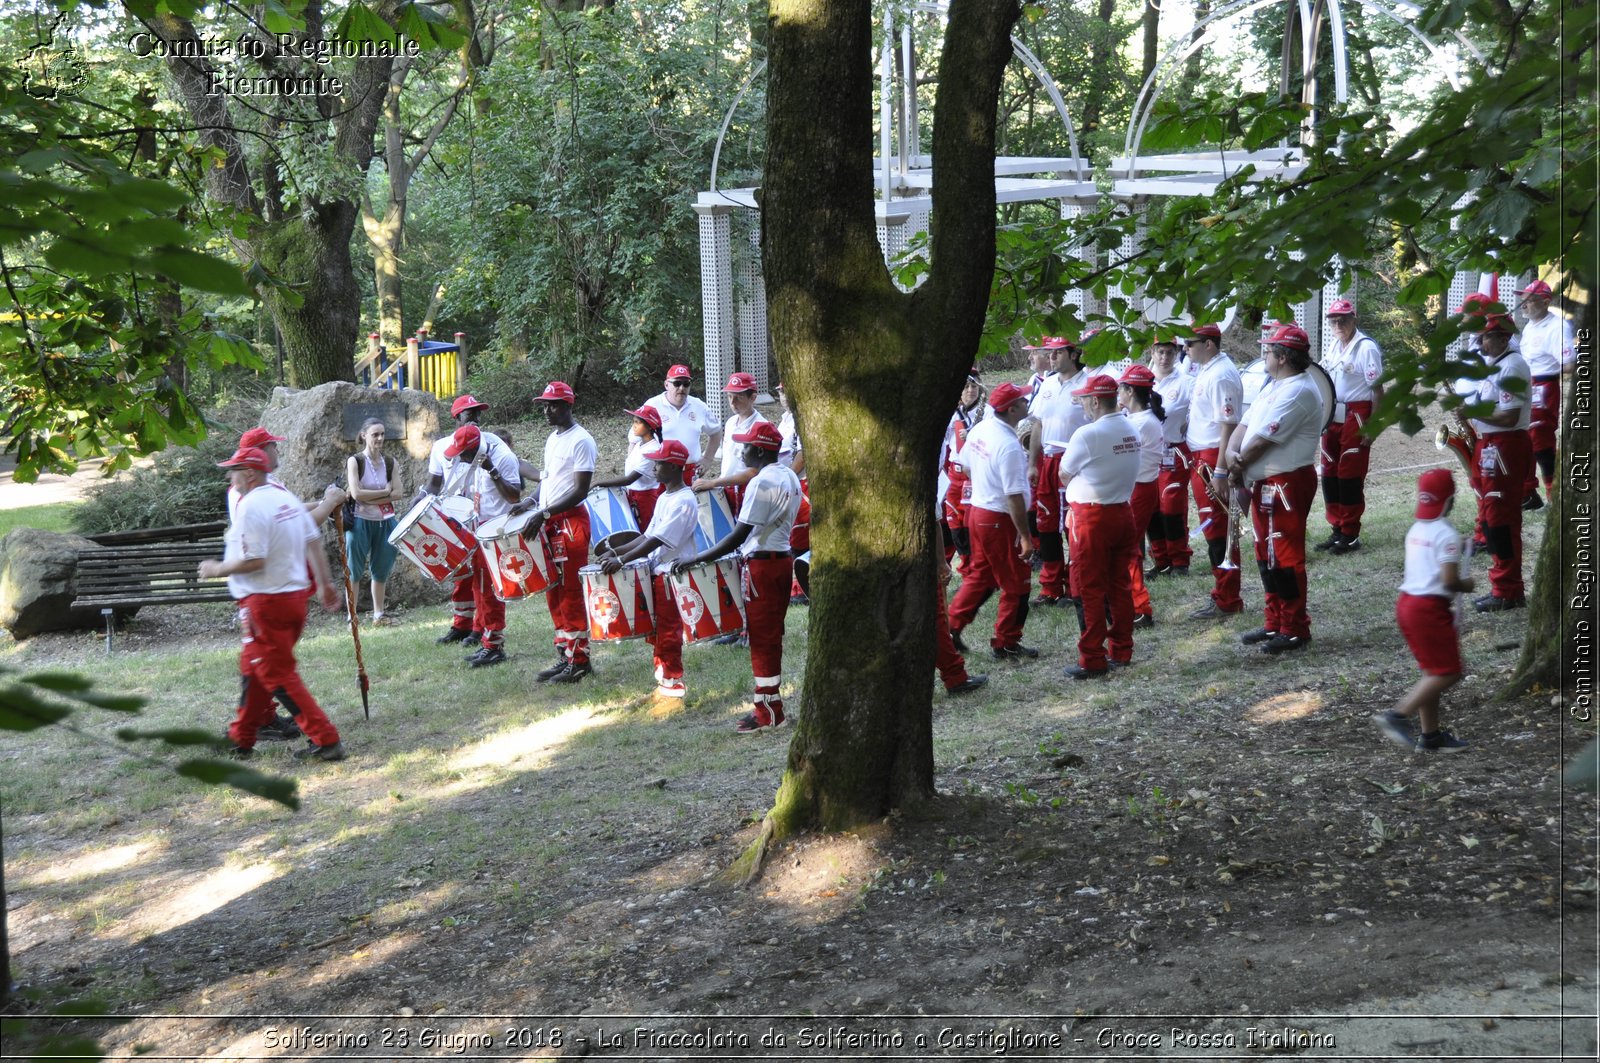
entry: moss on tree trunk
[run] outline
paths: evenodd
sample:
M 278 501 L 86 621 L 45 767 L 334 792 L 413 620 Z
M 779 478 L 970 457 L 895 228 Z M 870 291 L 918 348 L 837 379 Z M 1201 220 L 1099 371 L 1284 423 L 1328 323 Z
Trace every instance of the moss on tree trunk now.
M 287 288 L 267 288 L 263 298 L 277 325 L 287 354 L 290 384 L 303 389 L 334 380 L 354 380 L 354 355 L 359 334 L 361 293 L 354 276 L 350 247 L 357 212 L 354 204 L 343 200 L 317 206 L 311 213 L 264 225 L 253 237 L 253 248 L 264 264 Z

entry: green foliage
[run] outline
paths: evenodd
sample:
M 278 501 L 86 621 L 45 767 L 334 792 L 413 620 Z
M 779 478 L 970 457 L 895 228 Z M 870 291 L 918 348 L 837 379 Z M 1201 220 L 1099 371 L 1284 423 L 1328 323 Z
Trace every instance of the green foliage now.
M 528 359 L 516 359 L 497 361 L 480 359 L 469 374 L 465 390 L 489 405 L 497 418 L 511 420 L 527 417 L 535 411 L 537 397 L 541 394 L 549 376 L 543 372 L 540 366 Z
M 232 455 L 234 434 L 222 431 L 193 446 L 175 446 L 156 455 L 150 465 L 134 469 L 131 474 L 95 486 L 73 515 L 73 524 L 80 533 L 89 534 L 225 520 L 226 476 L 215 464 Z

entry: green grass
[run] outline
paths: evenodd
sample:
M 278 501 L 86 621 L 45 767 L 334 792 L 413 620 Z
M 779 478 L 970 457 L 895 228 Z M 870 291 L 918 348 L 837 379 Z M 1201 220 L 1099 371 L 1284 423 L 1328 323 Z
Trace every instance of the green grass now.
M 65 502 L 0 510 L 0 539 L 14 529 L 20 527 L 29 527 L 54 532 L 73 532 L 71 517 L 79 502 Z

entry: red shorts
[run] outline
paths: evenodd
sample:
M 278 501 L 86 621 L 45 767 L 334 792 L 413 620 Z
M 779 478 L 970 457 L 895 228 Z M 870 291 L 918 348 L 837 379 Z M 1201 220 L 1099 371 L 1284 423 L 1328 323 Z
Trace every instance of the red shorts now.
M 1401 593 L 1396 604 L 1396 621 L 1424 674 L 1436 676 L 1457 675 L 1463 670 L 1453 608 L 1449 599 L 1433 595 L 1413 595 Z

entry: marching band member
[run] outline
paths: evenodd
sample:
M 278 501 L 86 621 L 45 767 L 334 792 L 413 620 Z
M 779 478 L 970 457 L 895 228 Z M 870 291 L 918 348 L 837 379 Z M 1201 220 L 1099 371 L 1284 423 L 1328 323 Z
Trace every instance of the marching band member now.
M 1144 577 L 1144 539 L 1156 512 L 1159 501 L 1159 476 L 1161 464 L 1167 452 L 1164 430 L 1165 413 L 1160 394 L 1154 391 L 1155 376 L 1148 367 L 1136 364 L 1124 371 L 1118 381 L 1118 403 L 1138 437 L 1140 446 L 1140 463 L 1130 499 L 1130 505 L 1136 546 L 1132 557 L 1130 575 L 1134 627 L 1154 626 L 1153 608 Z
M 480 560 L 475 550 L 470 565 L 454 578 L 451 593 L 452 622 L 446 633 L 434 641 L 442 645 L 459 642 L 468 647 L 481 646 L 481 631 L 475 619 L 475 588 Z M 437 439 L 431 447 L 428 464 L 428 475 L 423 488 L 424 493 L 435 496 L 465 494 L 471 489 L 470 469 L 447 458 L 444 452 L 453 443 L 453 433 Z M 458 427 L 470 424 L 480 425 L 481 418 L 488 405 L 469 394 L 459 396 L 452 402 L 451 413 Z M 487 433 L 485 444 L 491 451 L 498 450 L 502 441 L 493 433 Z
M 536 674 L 539 682 L 576 683 L 593 672 L 588 651 L 588 623 L 579 574 L 588 561 L 590 534 L 589 514 L 583 503 L 590 489 L 598 458 L 594 438 L 573 419 L 574 393 L 568 384 L 558 381 L 547 384 L 538 401 L 552 430 L 545 445 L 536 508 L 523 534 L 534 537 L 545 526 L 550 559 L 559 569 L 560 576 L 544 593 L 552 621 L 558 661 Z M 532 498 L 512 506 L 512 512 L 524 512 L 536 505 Z
M 664 488 L 654 476 L 654 462 L 648 457 L 651 452 L 658 450 L 663 438 L 660 414 L 654 407 L 644 405 L 637 409 L 627 411 L 634 419 L 628 438 L 628 449 L 622 477 L 593 481 L 591 486 L 600 488 L 623 487 L 641 528 L 648 526 L 653 513 L 656 500 Z
M 686 694 L 682 658 L 683 633 L 681 615 L 666 577 L 676 563 L 694 555 L 693 537 L 698 524 L 698 504 L 694 493 L 684 481 L 684 469 L 690 465 L 687 447 L 679 440 L 667 439 L 644 456 L 654 464 L 653 474 L 663 487 L 643 535 L 629 542 L 619 553 L 601 559 L 602 571 L 611 575 L 627 563 L 649 555 L 655 632 L 650 636 L 658 696 L 682 699 Z
M 777 428 L 763 419 L 753 421 L 747 430 L 727 437 L 744 447 L 743 463 L 755 472 L 746 485 L 734 531 L 703 553 L 673 565 L 674 574 L 737 550 L 744 563 L 746 590 L 746 621 L 754 683 L 753 710 L 738 721 L 735 729 L 742 734 L 782 725 L 785 717 L 781 695 L 782 641 L 793 573 L 790 537 L 801 503 L 800 483 L 794 472 L 777 462 L 782 439 Z
M 314 580 L 322 607 L 333 612 L 341 604 L 316 527 L 300 501 L 280 485 L 269 482 L 270 458 L 258 447 L 241 448 L 219 466 L 230 470 L 231 486 L 239 500 L 226 537 L 224 560 L 205 560 L 197 567 L 201 578 L 227 577 L 231 595 L 239 602 L 242 621 L 241 693 L 235 719 L 228 729 L 235 759 L 249 759 L 260 730 L 275 718 L 274 700 L 284 706 L 310 743 L 294 754 L 297 759 L 337 761 L 346 757 L 338 731 L 306 687 L 297 669 L 293 650 L 303 630 Z
M 1522 575 L 1522 491 L 1532 459 L 1528 429 L 1531 419 L 1531 374 L 1527 363 L 1511 346 L 1516 327 L 1508 315 L 1492 314 L 1486 316 L 1480 338 L 1480 354 L 1495 372 L 1480 383 L 1476 401 L 1494 403 L 1493 411 L 1482 419 L 1473 418 L 1470 423 L 1477 435 L 1473 456 L 1480 517 L 1491 561 L 1489 576 L 1491 593 L 1474 601 L 1479 612 L 1496 612 L 1526 605 Z
M 989 679 L 986 674 L 971 675 L 967 672 L 965 658 L 956 646 L 949 626 L 947 588 L 952 575 L 952 571 L 942 551 L 935 551 L 936 569 L 935 667 L 949 695 L 957 696 L 977 690 L 986 685 Z
M 1241 378 L 1231 359 L 1221 352 L 1221 329 L 1214 324 L 1192 325 L 1193 338 L 1185 345 L 1192 364 L 1197 367 L 1191 398 L 1186 439 L 1193 460 L 1191 481 L 1197 514 L 1206 540 L 1215 583 L 1208 603 L 1191 614 L 1191 619 L 1213 619 L 1242 612 L 1239 569 L 1222 567 L 1230 548 L 1228 532 L 1229 500 L 1225 493 L 1211 489 L 1210 480 L 1221 455 L 1225 454 L 1242 414 L 1243 390 Z
M 797 559 L 810 550 L 809 528 L 811 517 L 808 480 L 804 473 L 805 461 L 802 443 L 797 431 L 793 403 L 783 384 L 779 381 L 774 387 L 784 411 L 778 426 L 783 442 L 778 455 L 779 463 L 791 469 L 799 479 L 801 494 L 801 504 L 790 538 L 790 554 Z M 791 588 L 790 605 L 809 605 L 808 579 L 803 582 L 798 567 Z
M 1158 508 L 1151 521 L 1148 536 L 1152 565 L 1146 575 L 1188 575 L 1192 556 L 1187 519 L 1192 461 L 1186 437 L 1194 377 L 1178 367 L 1179 346 L 1170 339 L 1158 338 L 1152 348 L 1151 365 L 1155 378 L 1154 390 L 1160 396 L 1165 412 L 1163 427 L 1166 449 L 1161 462 L 1158 479 Z
M 952 416 L 941 446 L 940 464 L 942 487 L 938 495 L 942 499 L 941 521 L 946 533 L 943 553 L 947 563 L 958 552 L 965 560 L 970 554 L 970 539 L 966 526 L 971 494 L 970 479 L 957 457 L 964 446 L 969 433 L 984 415 L 986 393 L 980 381 L 978 368 L 974 366 L 970 371 L 957 407 Z
M 1240 636 L 1246 645 L 1262 644 L 1263 653 L 1275 654 L 1302 649 L 1311 637 L 1307 607 L 1306 528 L 1309 511 L 1316 498 L 1316 457 L 1324 410 L 1322 394 L 1307 374 L 1310 358 L 1310 339 L 1301 327 L 1289 324 L 1278 326 L 1265 342 L 1264 361 L 1270 380 L 1252 406 L 1243 426 L 1233 437 L 1212 478 L 1218 498 L 1226 500 L 1234 485 L 1249 486 L 1256 558 L 1266 596 L 1264 627 Z
M 1081 386 L 1089 374 L 1080 366 L 1083 349 L 1079 343 L 1047 336 L 1054 371 L 1046 380 L 1047 395 L 1031 407 L 1040 425 L 1029 441 L 1030 469 L 1037 469 L 1032 513 L 1038 533 L 1039 552 L 1043 562 L 1040 569 L 1040 594 L 1032 600 L 1032 605 L 1067 605 L 1075 595 L 1071 590 L 1070 563 L 1063 548 L 1066 519 L 1062 506 L 1060 467 L 1063 449 L 1076 431 L 1087 422 L 1082 408 L 1073 396 L 1073 389 Z
M 692 378 L 688 365 L 671 366 L 666 376 L 664 392 L 647 400 L 644 404 L 656 409 L 661 418 L 663 439 L 676 440 L 684 444 L 691 460 L 685 471 L 685 482 L 693 483 L 702 455 L 702 437 L 706 437 L 705 445 L 714 451 L 721 443 L 722 433 L 705 401 L 689 394 Z
M 1327 519 L 1333 534 L 1314 549 L 1340 554 L 1360 549 L 1359 531 L 1365 508 L 1364 483 L 1369 465 L 1371 439 L 1361 431 L 1382 395 L 1383 358 L 1376 343 L 1357 328 L 1355 309 L 1350 300 L 1337 299 L 1326 312 L 1336 338 L 1324 363 L 1334 385 L 1336 405 L 1334 419 L 1321 436 L 1322 482 Z
M 733 512 L 739 512 L 744 486 L 756 473 L 743 459 L 744 448 L 733 445 L 732 439 L 737 434 L 747 433 L 756 423 L 768 423 L 756 408 L 756 388 L 753 376 L 745 371 L 731 374 L 724 388 L 733 411 L 728 418 L 720 439 L 720 474 L 714 478 L 698 478 L 693 483 L 694 491 L 699 492 L 721 488 Z
M 479 525 L 507 513 L 521 498 L 522 481 L 516 456 L 502 441 L 496 446 L 475 423 L 459 426 L 444 453 L 445 458 L 455 460 L 467 470 L 467 494 L 472 498 Z M 499 664 L 507 659 L 503 644 L 506 623 L 505 604 L 495 592 L 489 568 L 479 551 L 473 551 L 470 569 L 477 628 L 480 632 L 481 647 L 466 660 L 474 668 Z
M 778 426 L 783 442 L 779 452 L 779 462 L 793 471 L 804 483 L 805 473 L 805 461 L 802 443 L 798 433 L 796 419 L 792 400 L 783 384 L 779 382 L 774 387 L 783 411 Z
M 1078 645 L 1079 663 L 1064 668 L 1064 674 L 1079 680 L 1106 675 L 1110 667 L 1131 664 L 1133 613 L 1130 578 L 1138 559 L 1130 500 L 1141 464 L 1140 441 L 1135 429 L 1117 407 L 1118 384 L 1110 375 L 1094 375 L 1071 393 L 1081 400 L 1087 421 L 1066 445 L 1059 465 L 1070 517 L 1073 593 L 1081 600 L 1083 621 Z
M 972 555 L 963 570 L 963 581 L 948 614 L 954 645 L 961 647 L 960 634 L 996 587 L 1002 592 L 991 647 L 996 659 L 1037 658 L 1038 651 L 1020 643 L 1028 611 L 1031 574 L 1027 561 L 1037 547 L 1028 526 L 1029 489 L 1027 456 L 1017 437 L 1016 427 L 1026 414 L 1026 392 L 1007 382 L 996 386 L 987 399 L 992 414 L 970 431 L 959 457 L 971 480 L 971 508 L 966 516 Z
M 1529 433 L 1532 455 L 1547 492 L 1551 490 L 1555 469 L 1556 443 L 1563 374 L 1571 374 L 1574 364 L 1574 334 L 1568 321 L 1549 310 L 1553 292 L 1544 281 L 1537 280 L 1518 292 L 1526 316 L 1520 338 L 1520 354 L 1528 365 L 1533 386 Z M 1536 510 L 1543 506 L 1531 464 L 1522 502 L 1525 509 Z

